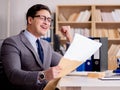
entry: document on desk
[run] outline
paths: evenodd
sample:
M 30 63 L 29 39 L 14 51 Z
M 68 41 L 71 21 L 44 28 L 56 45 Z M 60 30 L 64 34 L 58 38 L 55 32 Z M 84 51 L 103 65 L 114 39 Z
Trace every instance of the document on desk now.
M 75 34 L 75 36 L 71 44 L 63 57 L 60 61 L 59 64 L 60 67 L 62 67 L 62 70 L 58 77 L 58 80 L 53 80 L 48 83 L 44 90 L 49 90 L 54 90 L 54 88 L 52 89 L 52 85 L 53 86 L 57 85 L 57 83 L 61 77 L 62 77 L 68 74 L 74 70 L 80 65 L 93 55 L 101 46 L 102 44 L 99 42 L 97 42 L 81 35 L 79 34 Z M 51 89 L 50 88 L 51 86 Z
M 98 78 L 98 79 L 103 80 L 120 80 L 120 73 L 113 73 L 113 70 L 109 70 L 105 72 L 105 76 L 103 77 Z

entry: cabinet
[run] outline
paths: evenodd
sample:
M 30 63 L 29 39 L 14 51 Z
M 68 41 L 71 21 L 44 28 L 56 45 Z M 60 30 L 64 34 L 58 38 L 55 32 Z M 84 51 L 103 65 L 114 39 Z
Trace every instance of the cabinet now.
M 83 34 L 86 29 L 89 30 L 84 33 L 88 32 L 87 36 L 96 37 L 108 37 L 109 43 L 109 45 L 113 43 L 115 43 L 119 44 L 120 42 L 120 11 L 120 5 L 58 5 L 56 9 L 56 34 L 60 35 L 61 36 L 61 40 L 65 40 L 65 39 L 59 31 L 61 26 L 66 25 L 70 25 L 72 29 L 70 29 L 75 31 L 73 32 L 79 32 Z M 85 14 L 86 10 L 89 11 L 90 15 L 90 16 L 87 14 Z M 82 16 L 82 20 L 77 21 L 78 18 L 79 20 L 80 15 Z M 77 31 L 76 29 L 80 29 L 82 31 Z M 84 13 L 84 14 L 81 13 L 85 12 Z M 85 18 L 87 19 L 84 19 Z
M 54 33 L 58 34 L 61 38 L 61 43 L 64 43 L 66 40 L 64 36 L 63 37 L 60 31 L 60 27 L 64 25 L 70 25 L 72 29 L 71 30 L 72 35 L 74 36 L 73 32 L 74 33 L 79 33 L 85 35 L 87 37 L 108 37 L 108 51 L 111 47 L 111 45 L 115 44 L 119 45 L 120 43 L 120 5 L 58 5 L 56 8 L 56 32 Z M 118 66 L 115 65 L 117 65 L 115 61 L 115 55 L 117 52 L 114 53 L 115 49 L 112 49 L 108 54 L 108 57 L 112 59 L 113 59 L 115 63 L 114 68 L 110 68 L 110 69 L 114 69 Z M 120 49 L 118 48 L 117 48 L 116 49 Z M 111 54 L 109 53 L 112 53 L 112 55 Z M 108 66 L 109 68 L 109 65 Z

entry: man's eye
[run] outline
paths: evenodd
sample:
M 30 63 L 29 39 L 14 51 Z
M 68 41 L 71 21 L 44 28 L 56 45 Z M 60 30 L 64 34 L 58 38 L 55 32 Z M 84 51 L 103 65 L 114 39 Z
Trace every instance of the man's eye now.
M 51 22 L 51 19 L 50 18 L 46 19 L 50 22 Z
M 39 17 L 42 19 L 44 19 L 44 17 Z

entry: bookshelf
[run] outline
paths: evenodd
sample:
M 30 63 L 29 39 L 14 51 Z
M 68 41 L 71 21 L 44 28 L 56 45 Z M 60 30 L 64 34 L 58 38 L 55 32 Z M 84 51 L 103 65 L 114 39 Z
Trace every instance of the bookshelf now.
M 74 33 L 78 33 L 82 34 L 87 37 L 108 37 L 108 50 L 110 49 L 113 44 L 118 45 L 120 44 L 120 5 L 58 5 L 56 8 L 56 29 L 55 33 L 59 35 L 61 38 L 61 43 L 63 44 L 66 40 L 67 39 L 63 36 L 62 35 L 60 31 L 60 27 L 64 25 L 70 25 L 71 27 L 71 32 L 74 37 Z M 114 69 L 117 67 L 115 66 L 114 68 L 108 68 L 110 69 Z M 112 56 L 114 55 L 109 55 L 110 53 L 109 51 L 108 56 Z M 112 52 L 116 50 L 110 50 Z M 109 67 L 109 65 L 107 66 Z
M 91 15 L 90 16 L 89 14 L 89 19 L 84 22 L 83 20 L 80 22 L 76 20 L 78 19 L 76 19 L 80 14 L 80 12 L 86 12 L 90 11 L 90 14 L 91 14 L 91 10 L 92 10 L 90 5 L 85 5 L 87 6 L 83 5 L 84 6 L 76 5 L 58 5 L 56 11 L 57 9 L 56 14 L 56 34 L 57 34 L 61 37 L 61 41 L 64 41 L 65 39 L 62 35 L 60 31 L 60 27 L 64 25 L 70 25 L 72 29 L 71 28 L 71 32 L 76 32 L 74 31 L 79 32 L 80 32 L 81 29 L 81 32 L 87 31 L 89 32 L 87 36 L 91 36 L 92 34 L 92 26 Z
M 87 29 L 88 29 L 89 35 L 86 36 L 101 37 L 108 37 L 110 44 L 112 44 L 112 42 L 119 44 L 118 43 L 120 39 L 120 9 L 120 5 L 58 5 L 56 11 L 56 34 L 57 34 L 61 36 L 61 40 L 65 40 L 65 39 L 61 34 L 59 30 L 62 25 L 70 25 L 72 29 L 73 30 L 77 32 L 76 28 L 85 31 Z M 90 15 L 86 14 L 85 13 L 86 11 L 90 11 Z M 81 18 L 80 15 L 82 16 L 82 20 L 79 18 Z M 78 31 L 78 32 L 82 32 L 83 33 L 82 31 Z M 83 13 L 84 11 L 84 14 Z
M 94 23 L 93 21 L 94 25 L 94 30 L 93 28 L 94 35 L 92 36 L 99 37 L 108 37 L 109 43 L 109 47 L 113 44 L 120 44 L 120 18 L 119 20 L 120 16 L 117 15 L 120 15 L 120 5 L 97 5 L 93 7 L 94 11 L 93 9 L 94 13 L 93 11 L 93 17 L 98 16 L 97 14 L 100 14 L 101 17 L 100 17 L 97 18 L 97 17 L 93 19 Z M 100 13 L 97 13 L 97 10 L 100 10 Z M 98 18 L 100 19 L 99 21 Z

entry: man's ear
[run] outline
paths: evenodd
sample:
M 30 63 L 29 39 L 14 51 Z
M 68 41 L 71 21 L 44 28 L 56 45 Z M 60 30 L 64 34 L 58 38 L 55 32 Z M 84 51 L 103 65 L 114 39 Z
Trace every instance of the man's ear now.
M 32 17 L 28 17 L 28 24 L 31 24 L 33 19 Z

